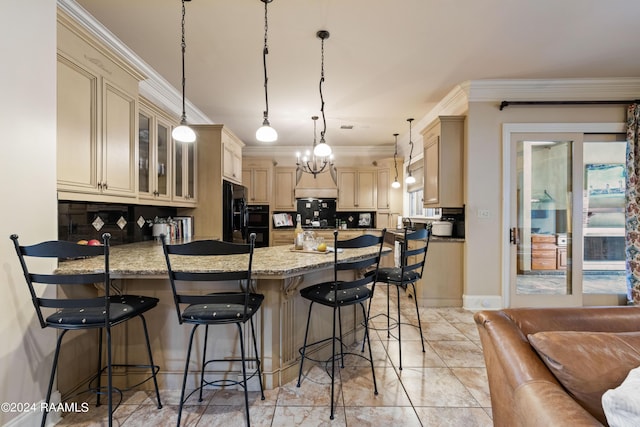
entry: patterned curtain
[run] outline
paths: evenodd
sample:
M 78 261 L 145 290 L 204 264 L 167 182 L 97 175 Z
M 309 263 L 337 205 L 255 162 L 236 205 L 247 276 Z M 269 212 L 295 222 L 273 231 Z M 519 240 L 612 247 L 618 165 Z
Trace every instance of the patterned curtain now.
M 626 161 L 625 224 L 625 242 L 627 289 L 628 301 L 640 306 L 640 125 L 640 104 L 633 104 L 628 107 L 627 118 L 627 138 Z

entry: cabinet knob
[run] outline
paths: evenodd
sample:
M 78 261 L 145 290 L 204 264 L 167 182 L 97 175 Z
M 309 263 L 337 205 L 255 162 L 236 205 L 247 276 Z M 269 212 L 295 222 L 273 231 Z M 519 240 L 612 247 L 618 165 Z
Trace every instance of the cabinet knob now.
M 108 189 L 108 186 L 106 182 L 104 184 L 103 182 L 103 187 L 105 190 Z

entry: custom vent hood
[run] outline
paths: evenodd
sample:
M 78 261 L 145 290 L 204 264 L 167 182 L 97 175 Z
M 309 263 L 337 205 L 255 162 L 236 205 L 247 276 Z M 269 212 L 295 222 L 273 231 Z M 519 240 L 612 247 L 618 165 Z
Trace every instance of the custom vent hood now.
M 336 199 L 338 196 L 338 191 L 336 183 L 333 179 L 331 173 L 326 172 L 316 175 L 315 179 L 312 174 L 303 173 L 298 182 L 294 190 L 294 196 L 296 199 L 307 198 L 313 198 Z

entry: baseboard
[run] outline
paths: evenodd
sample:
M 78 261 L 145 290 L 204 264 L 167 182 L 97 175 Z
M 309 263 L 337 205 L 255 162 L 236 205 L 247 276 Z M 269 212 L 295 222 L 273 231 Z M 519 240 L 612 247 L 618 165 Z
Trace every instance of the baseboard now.
M 41 408 L 45 407 L 45 401 L 41 400 L 40 402 L 35 403 L 36 410 L 25 411 L 25 412 L 9 421 L 4 427 L 14 427 L 33 426 L 37 426 L 41 424 L 42 416 Z M 51 427 L 58 423 L 61 419 L 61 412 L 49 412 L 47 418 L 46 427 Z M 58 405 L 61 401 L 61 396 L 58 391 L 54 391 L 51 396 L 50 405 Z
M 492 310 L 498 310 L 503 308 L 502 296 L 496 295 L 463 295 L 463 308 L 471 311 Z

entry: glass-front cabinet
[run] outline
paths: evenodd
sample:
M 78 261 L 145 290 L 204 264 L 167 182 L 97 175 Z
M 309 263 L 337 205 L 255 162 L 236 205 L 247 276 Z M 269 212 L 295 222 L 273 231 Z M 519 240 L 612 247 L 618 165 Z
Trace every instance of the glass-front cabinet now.
M 196 205 L 196 147 L 197 141 L 193 143 L 183 143 L 178 141 L 174 141 L 174 188 L 173 201 L 183 205 Z
M 138 194 L 141 199 L 166 203 L 171 200 L 171 191 L 170 187 L 171 181 L 171 140 L 170 136 L 171 128 L 170 121 L 148 106 L 140 108 L 138 124 Z

